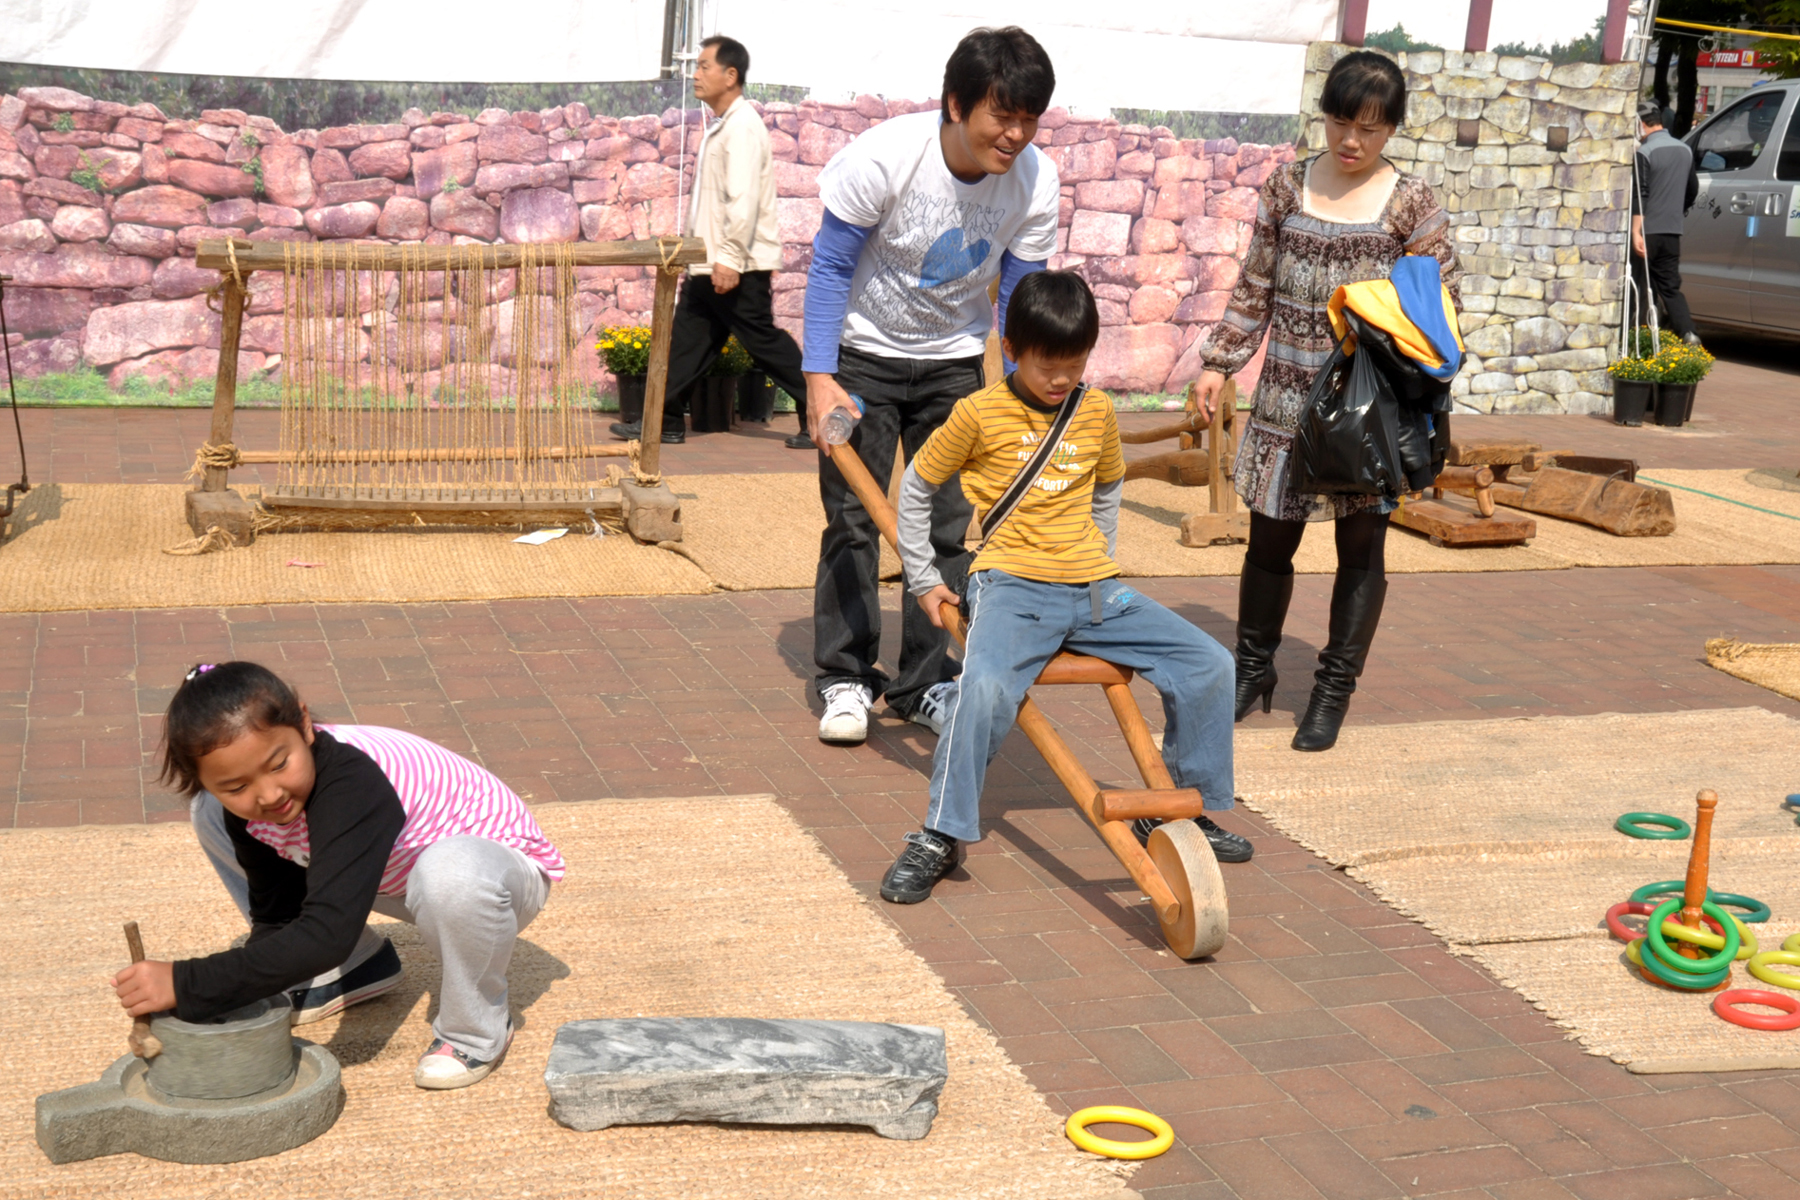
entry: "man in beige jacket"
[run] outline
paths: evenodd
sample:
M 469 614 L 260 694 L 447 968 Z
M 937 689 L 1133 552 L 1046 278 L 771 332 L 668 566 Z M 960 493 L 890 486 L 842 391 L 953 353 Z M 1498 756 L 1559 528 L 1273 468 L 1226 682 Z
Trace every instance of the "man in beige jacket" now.
M 781 264 L 772 153 L 766 126 L 742 93 L 750 59 L 744 45 L 728 37 L 706 38 L 694 72 L 694 95 L 714 113 L 697 152 L 688 233 L 705 241 L 709 262 L 690 267 L 674 317 L 673 338 L 666 396 L 678 397 L 705 373 L 733 333 L 761 370 L 794 399 L 801 410 L 801 433 L 787 442 L 795 448 L 813 448 L 805 433 L 805 389 L 801 352 L 792 337 L 773 323 L 770 276 Z M 664 412 L 662 442 L 679 443 L 685 440 L 680 408 L 671 404 Z M 640 436 L 640 425 L 615 423 L 612 432 L 627 439 Z

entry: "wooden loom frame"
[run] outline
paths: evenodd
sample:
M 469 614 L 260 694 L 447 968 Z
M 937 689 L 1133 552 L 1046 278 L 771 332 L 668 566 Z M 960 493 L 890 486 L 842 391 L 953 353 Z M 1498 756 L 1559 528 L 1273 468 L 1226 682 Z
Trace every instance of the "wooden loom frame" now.
M 605 512 L 622 515 L 631 534 L 647 541 L 681 540 L 679 503 L 660 478 L 660 439 L 642 441 L 632 479 L 615 488 L 598 488 L 599 499 L 564 502 L 544 499 L 494 500 L 287 498 L 281 506 L 289 510 L 405 515 L 432 514 L 437 523 L 455 523 L 456 514 L 532 514 Z M 684 267 L 706 261 L 705 242 L 692 237 L 576 244 L 568 247 L 572 266 L 646 266 L 656 268 L 643 428 L 659 429 L 666 396 L 674 308 Z M 246 274 L 256 270 L 286 270 L 285 244 L 221 238 L 200 241 L 195 266 L 221 272 L 219 357 L 208 444 L 215 448 L 231 446 L 235 414 L 238 357 L 247 292 Z M 362 242 L 309 247 L 309 264 L 338 269 L 348 266 L 372 271 L 451 270 L 473 257 L 494 271 L 519 267 L 524 256 L 520 246 L 403 246 Z M 210 461 L 202 454 L 200 484 L 187 494 L 188 521 L 198 535 L 217 525 L 241 545 L 254 539 L 254 515 L 250 506 L 229 487 L 229 467 Z M 473 461 L 499 458 L 499 452 L 416 451 L 412 452 L 345 451 L 327 455 L 328 462 Z M 551 459 L 626 456 L 627 446 L 551 447 L 540 456 Z M 276 463 L 295 460 L 280 451 L 238 451 L 237 463 Z

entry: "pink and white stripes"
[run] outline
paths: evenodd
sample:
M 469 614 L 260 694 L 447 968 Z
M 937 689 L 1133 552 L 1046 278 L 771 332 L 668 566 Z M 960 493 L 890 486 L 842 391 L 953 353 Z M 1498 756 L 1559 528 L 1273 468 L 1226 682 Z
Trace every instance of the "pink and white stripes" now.
M 495 776 L 464 757 L 408 732 L 373 726 L 321 725 L 316 727 L 368 754 L 392 783 L 406 812 L 406 821 L 390 855 L 378 892 L 385 895 L 404 896 L 407 879 L 418 857 L 433 843 L 455 836 L 475 836 L 514 847 L 538 864 L 551 881 L 561 880 L 566 870 L 564 860 L 542 831 L 521 798 Z M 246 823 L 249 834 L 303 867 L 310 862 L 310 840 L 305 812 L 287 826 L 255 821 Z

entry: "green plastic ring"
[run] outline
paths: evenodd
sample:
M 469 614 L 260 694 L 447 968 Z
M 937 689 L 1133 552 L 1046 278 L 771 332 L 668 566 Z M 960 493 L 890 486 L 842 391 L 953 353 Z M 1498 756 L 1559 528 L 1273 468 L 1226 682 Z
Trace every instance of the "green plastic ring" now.
M 1729 906 L 1746 910 L 1739 919 L 1747 923 L 1756 923 L 1767 922 L 1772 912 L 1767 904 L 1754 898 L 1742 895 L 1722 892 L 1714 892 L 1709 888 L 1707 898 L 1722 906 Z
M 1706 975 L 1682 975 L 1666 967 L 1652 955 L 1642 954 L 1640 948 L 1646 939 L 1640 938 L 1628 944 L 1626 953 L 1630 961 L 1664 983 L 1682 990 L 1704 991 L 1726 981 L 1730 973 L 1728 968 Z
M 1715 920 L 1724 932 L 1724 946 L 1712 956 L 1689 960 L 1669 946 L 1661 928 L 1664 920 L 1681 908 L 1682 902 L 1679 897 L 1664 902 L 1652 913 L 1646 931 L 1650 946 L 1650 955 L 1675 970 L 1695 976 L 1715 973 L 1722 969 L 1728 970 L 1730 963 L 1734 961 L 1741 944 L 1736 924 L 1724 911 L 1711 901 L 1702 902 L 1702 911 Z
M 1630 836 L 1644 839 L 1661 840 L 1680 840 L 1688 838 L 1692 832 L 1690 824 L 1678 818 L 1670 815 L 1646 812 L 1633 812 L 1620 815 L 1615 822 L 1615 829 Z M 1644 828 L 1644 826 L 1659 826 L 1663 828 Z
M 1800 965 L 1800 953 L 1783 950 L 1761 952 L 1750 959 L 1748 969 L 1753 976 L 1765 983 L 1789 989 L 1800 989 L 1800 975 L 1772 969 L 1771 964 Z
M 1647 902 L 1657 897 L 1675 893 L 1682 893 L 1685 888 L 1685 880 L 1672 880 L 1644 885 L 1631 893 L 1630 900 L 1634 902 Z M 1709 887 L 1706 898 L 1711 899 L 1714 894 Z

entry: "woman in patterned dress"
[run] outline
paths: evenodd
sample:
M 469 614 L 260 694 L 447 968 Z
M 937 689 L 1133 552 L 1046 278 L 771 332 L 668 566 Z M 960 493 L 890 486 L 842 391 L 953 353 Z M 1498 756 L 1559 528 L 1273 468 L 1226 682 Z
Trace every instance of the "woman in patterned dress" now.
M 1361 50 L 1339 60 L 1327 77 L 1321 99 L 1328 151 L 1278 169 L 1262 188 L 1253 238 L 1229 307 L 1201 350 L 1204 369 L 1194 406 L 1208 420 L 1225 378 L 1246 366 L 1267 334 L 1267 354 L 1236 463 L 1237 489 L 1251 510 L 1249 545 L 1240 585 L 1237 643 L 1236 715 L 1240 721 L 1260 698 L 1267 713 L 1277 678 L 1273 663 L 1293 589 L 1292 559 L 1309 521 L 1334 520 L 1338 565 L 1331 599 L 1329 632 L 1308 706 L 1292 743 L 1296 750 L 1326 750 L 1334 744 L 1379 620 L 1386 591 L 1384 545 L 1392 498 L 1360 495 L 1324 496 L 1294 492 L 1289 485 L 1295 433 L 1316 375 L 1336 349 L 1326 305 L 1339 285 L 1388 277 L 1398 259 L 1409 254 L 1434 256 L 1459 308 L 1459 272 L 1447 216 L 1426 181 L 1399 172 L 1380 152 L 1405 115 L 1405 76 L 1389 58 Z

